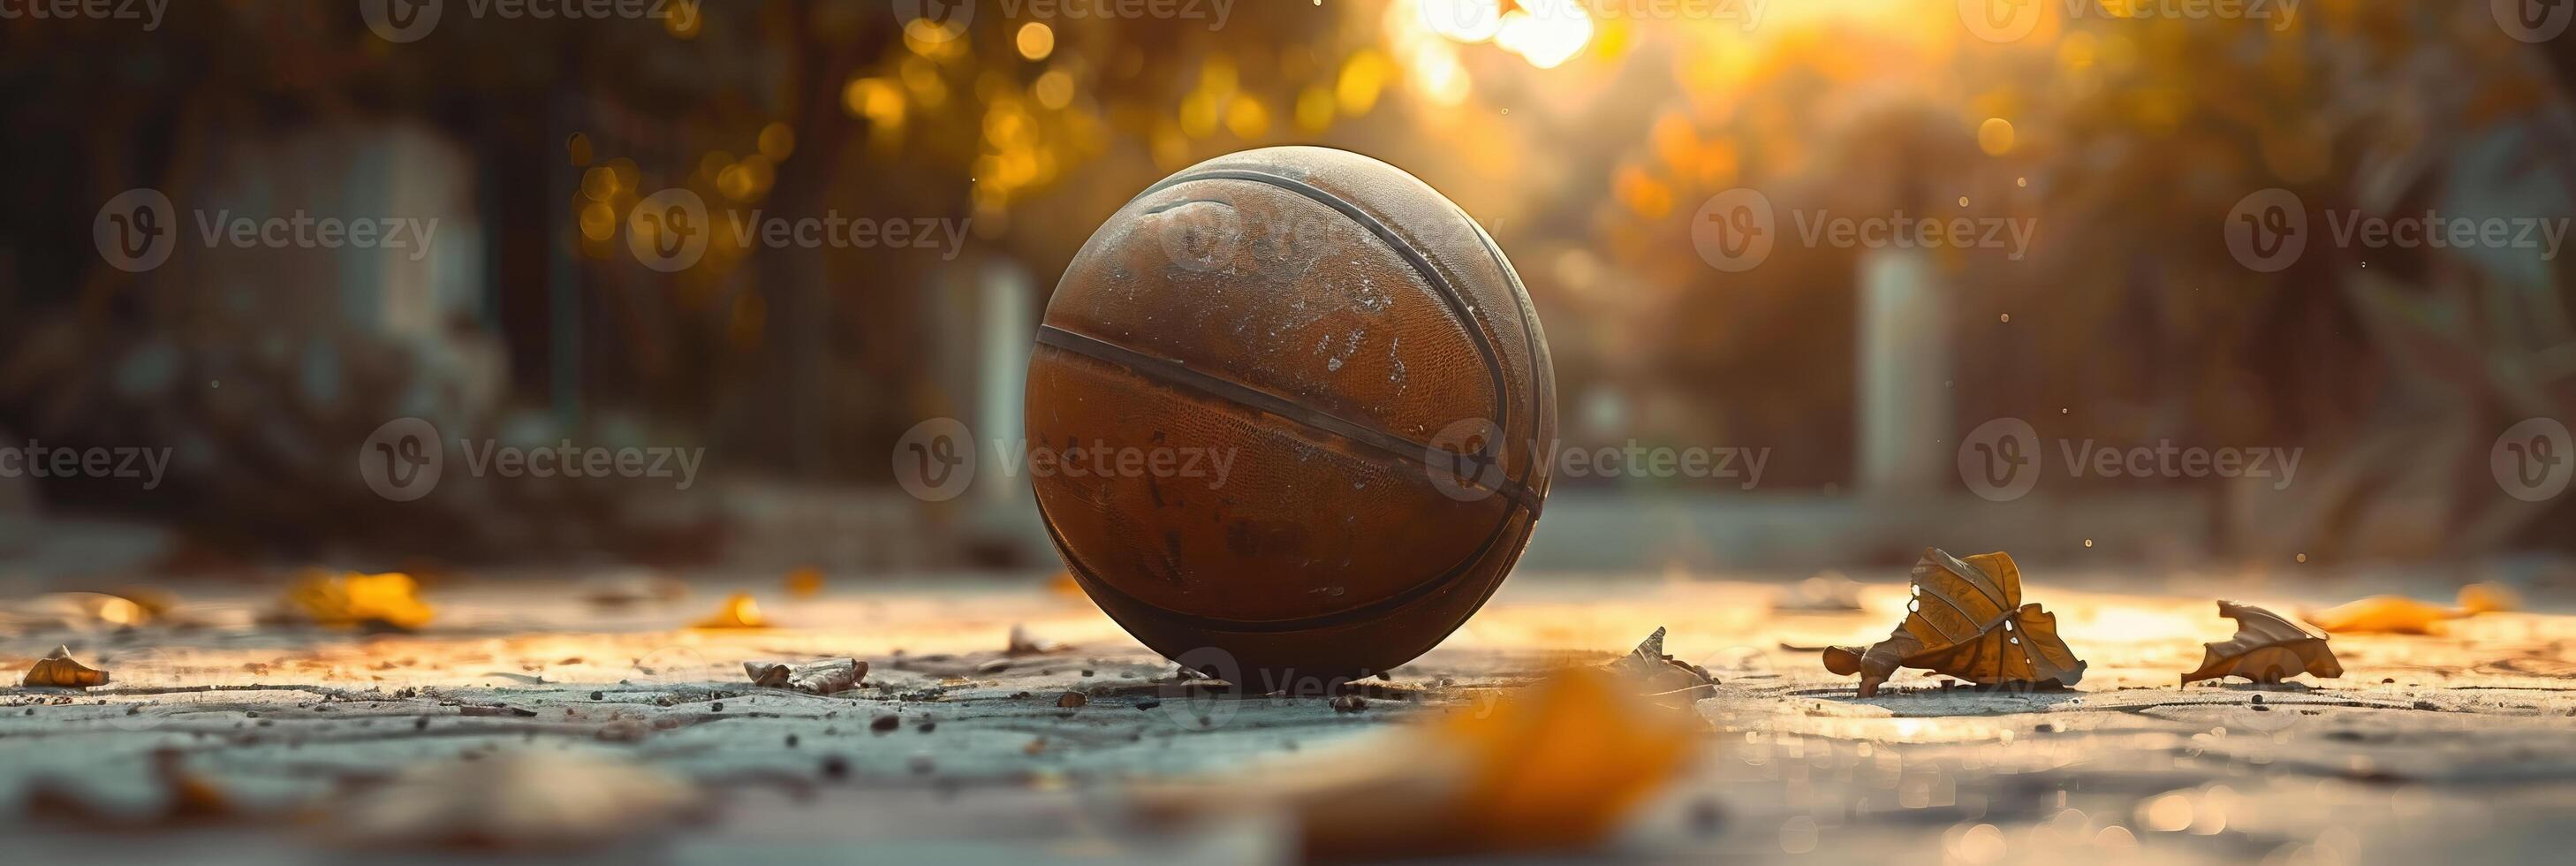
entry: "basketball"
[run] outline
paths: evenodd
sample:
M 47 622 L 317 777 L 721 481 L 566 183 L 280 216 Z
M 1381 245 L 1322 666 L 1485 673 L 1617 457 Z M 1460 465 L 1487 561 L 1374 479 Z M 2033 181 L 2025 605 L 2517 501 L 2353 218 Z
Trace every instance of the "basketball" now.
M 1457 629 L 1495 590 L 1524 550 L 1550 484 L 1543 454 L 1555 431 L 1553 373 L 1543 334 L 1519 277 L 1489 234 L 1453 202 L 1405 171 L 1362 155 L 1309 146 L 1241 151 L 1187 168 L 1145 189 L 1108 218 L 1068 264 L 1039 326 L 1025 392 L 1029 471 L 1044 524 L 1073 578 L 1104 611 L 1147 646 L 1187 667 L 1266 693 L 1384 672 L 1419 656 Z

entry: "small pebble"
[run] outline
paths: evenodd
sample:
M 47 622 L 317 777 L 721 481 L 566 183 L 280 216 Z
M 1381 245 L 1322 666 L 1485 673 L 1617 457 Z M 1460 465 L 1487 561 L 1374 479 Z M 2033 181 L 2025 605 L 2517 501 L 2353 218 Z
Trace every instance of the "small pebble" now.
M 711 702 L 711 712 L 720 712 L 724 711 L 724 703 L 720 701 Z
M 821 761 L 820 769 L 823 776 L 830 779 L 839 779 L 846 778 L 849 772 L 848 760 L 839 755 L 831 755 L 826 757 Z
M 798 735 L 794 734 L 787 734 L 784 739 L 784 744 L 786 748 L 793 749 L 798 748 L 800 741 Z
M 604 699 L 604 691 L 594 691 L 590 693 L 590 699 L 594 701 L 599 701 Z
M 877 733 L 886 733 L 896 730 L 900 725 L 900 718 L 894 715 L 883 715 L 875 718 L 871 723 L 871 730 Z

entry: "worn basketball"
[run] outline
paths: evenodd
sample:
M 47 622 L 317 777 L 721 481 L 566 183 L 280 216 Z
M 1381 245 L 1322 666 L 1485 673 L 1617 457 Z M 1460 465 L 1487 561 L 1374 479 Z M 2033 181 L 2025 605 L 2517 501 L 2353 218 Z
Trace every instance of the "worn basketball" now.
M 1025 393 L 1030 474 L 1043 521 L 1073 578 L 1108 614 L 1148 646 L 1183 665 L 1268 691 L 1384 672 L 1423 653 L 1459 627 L 1494 591 L 1523 550 L 1549 487 L 1549 470 L 1533 451 L 1554 437 L 1553 374 L 1542 331 L 1519 278 L 1491 237 L 1456 205 L 1411 174 L 1365 156 L 1311 146 L 1246 151 L 1197 164 L 1149 187 L 1108 218 L 1065 269 L 1038 332 Z

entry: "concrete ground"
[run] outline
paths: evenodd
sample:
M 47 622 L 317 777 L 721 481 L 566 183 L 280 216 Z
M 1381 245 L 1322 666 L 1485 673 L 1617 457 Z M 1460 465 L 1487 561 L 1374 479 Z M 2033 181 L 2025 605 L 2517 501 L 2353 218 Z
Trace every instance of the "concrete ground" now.
M 605 607 L 582 599 L 618 577 L 491 573 L 444 581 L 426 594 L 439 616 L 419 633 L 368 635 L 258 624 L 278 586 L 193 587 L 163 622 L 125 629 L 59 616 L 60 597 L 0 604 L 0 663 L 12 676 L 59 643 L 116 681 L 86 692 L 0 687 L 0 833 L 14 863 L 156 859 L 251 863 L 522 858 L 534 862 L 1052 862 L 1178 857 L 1219 863 L 1295 860 L 1288 822 L 1259 814 L 1176 825 L 1139 818 L 1136 793 L 1178 780 L 1258 787 L 1281 777 L 1404 759 L 1401 729 L 1505 696 L 1554 664 L 1603 662 L 1665 625 L 1670 653 L 1717 675 L 1715 696 L 1692 703 L 1702 747 L 1676 780 L 1625 814 L 1600 845 L 1539 859 L 2022 862 L 2556 862 L 2576 833 L 2576 615 L 2517 611 L 2453 621 L 2440 636 L 2336 636 L 2344 679 L 2176 687 L 2208 642 L 2234 633 L 2211 602 L 2221 595 L 2289 611 L 2395 587 L 2439 600 L 2454 586 L 2422 575 L 2207 572 L 2144 577 L 2114 569 L 2025 564 L 2027 598 L 2047 606 L 2089 672 L 2075 691 L 2019 693 L 1953 689 L 1911 670 L 1870 700 L 1819 666 L 1813 647 L 1880 638 L 1900 617 L 1903 569 L 1864 575 L 1859 610 L 1808 609 L 1785 576 L 1520 574 L 1456 637 L 1339 712 L 1322 698 L 1215 698 L 1187 684 L 1084 601 L 1032 575 L 829 581 L 819 596 L 795 600 L 775 580 L 694 576 L 687 598 Z M 750 686 L 742 661 L 852 655 L 872 665 L 864 688 L 826 697 Z M 736 587 L 756 595 L 775 628 L 687 629 Z M 461 827 L 481 828 L 479 850 L 404 841 Z M 1004 652 L 1013 625 L 1066 649 L 1015 656 Z M 2525 581 L 2534 610 L 2569 610 L 2563 586 Z M 1579 760 L 1600 743 L 1548 744 Z M 514 832 L 567 844 L 532 850 Z

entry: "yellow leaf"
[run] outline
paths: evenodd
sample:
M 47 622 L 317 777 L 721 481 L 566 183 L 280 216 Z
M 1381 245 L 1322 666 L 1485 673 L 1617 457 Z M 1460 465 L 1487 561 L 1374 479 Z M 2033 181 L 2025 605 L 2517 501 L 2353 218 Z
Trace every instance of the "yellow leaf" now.
M 1389 769 L 1408 780 L 1365 782 L 1310 798 L 1298 817 L 1306 858 L 1327 860 L 1411 856 L 1422 857 L 1573 849 L 1597 843 L 1617 827 L 1637 805 L 1672 779 L 1695 751 L 1701 729 L 1693 716 L 1657 707 L 1630 694 L 1624 683 L 1596 669 L 1566 669 L 1500 702 L 1489 712 L 1461 712 L 1411 732 L 1415 746 L 1390 752 L 1416 756 Z
M 86 667 L 71 658 L 68 646 L 58 646 L 55 650 L 36 662 L 22 679 L 22 686 L 86 689 L 106 684 L 110 678 L 109 672 Z
M 2446 608 L 2407 597 L 2391 595 L 2371 596 L 2321 611 L 2304 614 L 2306 619 L 2329 633 L 2426 634 L 2439 633 L 2441 621 L 2484 613 L 2510 611 L 2520 608 L 2520 600 L 2510 589 L 2494 583 L 2478 583 L 2465 586 L 2459 591 L 2457 608 Z
M 2236 675 L 2258 683 L 2268 683 L 2305 673 L 2324 678 L 2338 678 L 2344 672 L 2328 647 L 2326 634 L 2259 607 L 2221 600 L 2218 604 L 2220 615 L 2238 621 L 2238 632 L 2229 641 L 2206 643 L 2204 659 L 2198 669 L 2181 675 L 2181 684 Z
M 766 619 L 751 594 L 738 592 L 731 595 L 715 612 L 693 624 L 692 628 L 707 629 L 752 629 L 767 628 L 771 625 Z
M 410 575 L 398 572 L 378 574 L 310 572 L 286 594 L 287 608 L 315 624 L 333 628 L 369 627 L 412 631 L 426 626 L 434 617 L 434 609 L 418 599 L 418 585 Z

